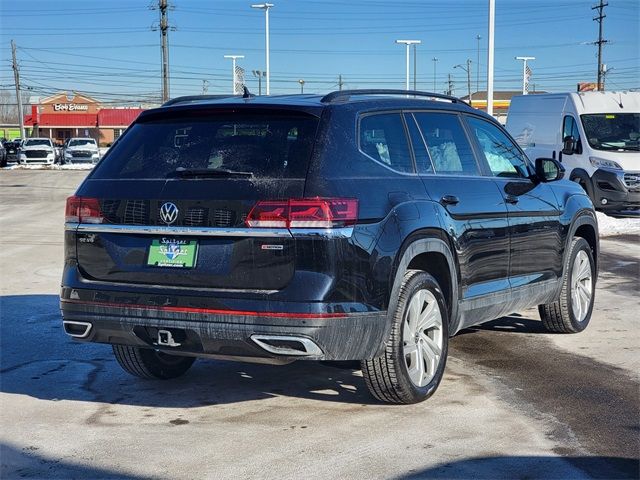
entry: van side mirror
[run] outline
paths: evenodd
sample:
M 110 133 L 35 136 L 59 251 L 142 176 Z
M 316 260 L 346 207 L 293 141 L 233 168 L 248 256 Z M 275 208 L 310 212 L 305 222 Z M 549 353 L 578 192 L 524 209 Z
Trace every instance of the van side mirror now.
M 542 182 L 550 182 L 562 179 L 565 173 L 565 168 L 560 162 L 555 159 L 545 158 L 537 158 L 535 162 L 536 177 Z
M 575 138 L 572 136 L 566 136 L 563 140 L 563 146 L 562 151 L 563 155 L 571 155 L 576 152 L 577 143 Z

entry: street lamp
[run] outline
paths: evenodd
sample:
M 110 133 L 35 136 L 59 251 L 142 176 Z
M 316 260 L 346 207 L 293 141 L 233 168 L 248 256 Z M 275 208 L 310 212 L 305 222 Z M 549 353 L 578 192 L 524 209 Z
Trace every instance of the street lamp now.
M 436 70 L 438 59 L 437 57 L 433 57 L 432 61 L 434 62 L 433 84 L 433 92 L 436 92 Z
M 528 86 L 527 77 L 527 61 L 531 60 L 535 60 L 535 57 L 527 56 L 516 56 L 515 59 L 518 60 L 522 60 L 523 62 L 523 76 L 522 93 L 523 95 L 527 95 Z
M 476 77 L 476 92 L 479 92 L 479 85 L 480 63 L 480 40 L 482 39 L 481 35 L 478 34 L 476 37 L 477 43 L 477 56 Z
M 471 79 L 471 60 L 467 58 L 466 64 L 466 68 L 465 66 L 461 64 L 453 66 L 455 67 L 453 68 L 460 68 L 466 72 L 467 74 L 467 80 L 468 92 L 469 104 L 472 105 Z
M 409 61 L 410 54 L 409 49 L 410 45 L 414 45 L 414 85 L 415 83 L 415 54 L 416 50 L 415 49 L 417 44 L 421 44 L 421 40 L 396 40 L 396 44 L 402 44 L 406 45 L 406 90 L 409 90 L 410 80 L 410 59 Z
M 231 59 L 232 59 L 232 94 L 241 93 L 236 91 L 236 59 L 240 59 L 245 57 L 242 55 L 224 55 L 224 58 Z
M 266 95 L 270 95 L 270 61 L 269 30 L 269 9 L 275 5 L 267 2 L 262 4 L 252 4 L 250 8 L 261 9 L 265 11 L 265 41 L 266 63 Z
M 305 82 L 304 79 L 299 79 L 298 82 L 300 84 L 301 92 L 299 93 L 303 94 L 304 92 L 304 86 Z
M 262 77 L 264 77 L 266 73 L 264 71 L 258 70 L 252 70 L 252 74 L 256 77 L 258 78 L 259 87 L 259 91 L 258 95 L 262 95 L 261 84 L 262 86 Z

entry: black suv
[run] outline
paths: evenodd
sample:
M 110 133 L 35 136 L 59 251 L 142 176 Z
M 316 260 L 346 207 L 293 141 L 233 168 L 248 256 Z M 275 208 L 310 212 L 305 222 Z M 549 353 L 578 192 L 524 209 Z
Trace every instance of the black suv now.
M 449 337 L 463 329 L 537 304 L 544 326 L 552 332 L 579 332 L 588 325 L 592 311 L 599 249 L 597 224 L 592 203 L 578 184 L 563 179 L 563 166 L 553 159 L 537 159 L 533 165 L 496 120 L 453 97 L 413 91 L 359 90 L 327 94 L 262 97 L 182 97 L 140 115 L 67 202 L 61 305 L 65 333 L 84 341 L 110 343 L 123 369 L 143 378 L 174 378 L 184 373 L 197 357 L 280 363 L 296 360 L 360 360 L 367 386 L 379 401 L 415 403 L 432 395 L 443 376 Z

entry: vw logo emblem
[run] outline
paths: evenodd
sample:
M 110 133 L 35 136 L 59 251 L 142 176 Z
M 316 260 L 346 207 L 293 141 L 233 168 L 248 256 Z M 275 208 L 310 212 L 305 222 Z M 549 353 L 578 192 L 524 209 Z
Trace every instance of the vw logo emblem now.
M 160 208 L 159 216 L 162 221 L 168 225 L 170 225 L 175 222 L 178 216 L 179 211 L 176 205 L 170 202 L 165 202 Z

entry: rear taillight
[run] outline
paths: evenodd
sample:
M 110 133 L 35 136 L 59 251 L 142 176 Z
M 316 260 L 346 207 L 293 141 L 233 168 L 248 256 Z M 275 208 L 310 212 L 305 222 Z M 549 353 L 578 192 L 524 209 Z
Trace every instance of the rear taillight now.
M 333 228 L 353 225 L 357 222 L 358 203 L 356 199 L 310 198 L 306 199 L 294 199 L 278 201 L 259 201 L 250 212 L 246 220 L 246 225 L 250 227 L 267 228 Z
M 103 217 L 98 199 L 77 196 L 67 197 L 65 216 L 65 222 L 70 223 L 92 223 L 94 224 L 103 222 Z

